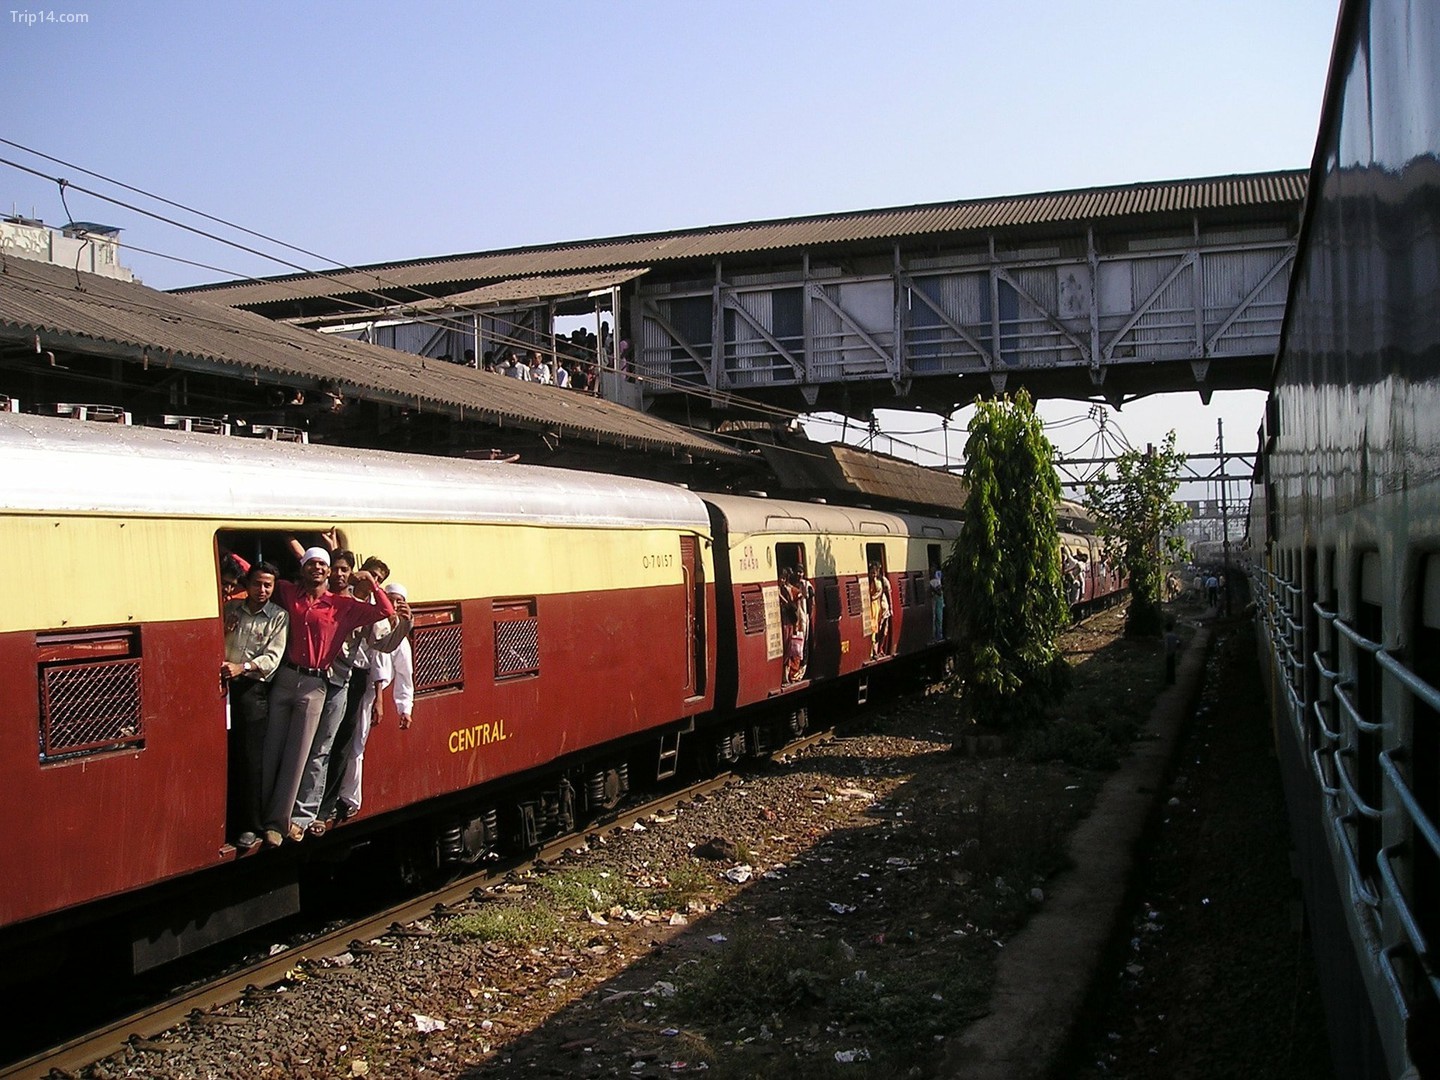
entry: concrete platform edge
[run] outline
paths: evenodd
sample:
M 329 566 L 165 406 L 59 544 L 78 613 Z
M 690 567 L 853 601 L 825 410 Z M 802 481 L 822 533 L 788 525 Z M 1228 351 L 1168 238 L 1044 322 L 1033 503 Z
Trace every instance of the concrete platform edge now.
M 1126 900 L 1137 865 L 1137 848 L 1160 797 L 1183 731 L 1199 696 L 1212 635 L 1209 625 L 1198 628 L 1179 664 L 1176 683 L 1159 695 L 1141 735 L 1120 767 L 1104 784 L 1092 811 L 1071 836 L 1067 851 L 1073 867 L 1052 881 L 1043 909 L 1008 943 L 999 959 L 990 1012 L 957 1036 L 950 1045 L 941 1075 L 956 1080 L 1038 1080 L 1052 1075 L 1071 1040 L 1100 964 L 1126 910 Z

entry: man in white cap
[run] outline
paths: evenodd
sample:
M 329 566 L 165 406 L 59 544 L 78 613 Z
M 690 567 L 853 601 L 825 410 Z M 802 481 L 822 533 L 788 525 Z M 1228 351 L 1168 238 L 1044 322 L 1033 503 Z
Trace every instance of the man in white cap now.
M 395 602 L 396 614 L 389 622 L 356 628 L 346 638 L 328 672 L 327 697 L 292 811 L 291 825 L 305 830 L 314 836 L 324 836 L 335 814 L 334 794 L 343 768 L 343 758 L 352 739 L 372 656 L 393 652 L 404 640 L 411 627 L 409 604 L 386 589 Z M 389 573 L 384 561 L 373 557 L 363 564 L 370 576 L 354 578 L 354 595 L 367 603 L 372 599 L 371 577 L 378 585 Z M 336 582 L 332 564 L 331 587 L 334 591 Z
M 391 686 L 400 729 L 407 729 L 412 721 L 414 694 L 412 649 L 409 637 L 409 618 L 398 629 L 401 637 L 392 644 L 390 639 L 362 647 L 367 685 L 357 711 L 353 730 L 343 744 L 337 742 L 332 751 L 331 764 L 338 767 L 338 782 L 328 791 L 320 812 L 320 821 L 345 820 L 355 815 L 360 809 L 364 749 L 371 727 L 380 722 L 383 712 L 383 690 Z M 383 588 L 398 610 L 409 615 L 408 594 L 403 584 L 387 582 Z
M 265 842 L 276 847 L 286 838 L 301 840 L 305 831 L 291 826 L 291 813 L 326 698 L 327 674 L 346 636 L 355 628 L 390 618 L 395 611 L 387 596 L 378 593 L 373 604 L 353 597 L 329 592 L 330 555 L 323 547 L 312 547 L 302 553 L 300 583 L 277 581 L 273 600 L 290 614 L 286 651 L 270 694 L 268 726 L 263 749 L 262 794 Z M 364 570 L 353 576 L 373 588 L 375 579 Z

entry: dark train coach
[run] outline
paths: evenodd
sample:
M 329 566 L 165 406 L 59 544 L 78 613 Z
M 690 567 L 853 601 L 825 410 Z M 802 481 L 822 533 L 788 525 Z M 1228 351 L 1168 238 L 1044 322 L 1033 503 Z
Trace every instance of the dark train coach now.
M 1440 1076 L 1440 767 L 1440 427 L 1440 5 L 1426 0 L 1355 0 L 1342 6 L 1283 338 L 1264 426 L 1250 524 L 1257 606 L 1266 636 L 1276 737 L 1313 940 L 1325 996 L 1336 1074 L 1347 1077 Z

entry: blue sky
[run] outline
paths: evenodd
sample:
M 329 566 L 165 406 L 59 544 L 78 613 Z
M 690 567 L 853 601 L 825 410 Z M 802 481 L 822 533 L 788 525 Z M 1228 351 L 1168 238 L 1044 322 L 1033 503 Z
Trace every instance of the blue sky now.
M 1307 166 L 1313 148 L 1337 6 L 1335 0 L 1013 2 L 614 2 L 162 2 L 158 0 L 54 0 L 54 5 L 0 10 L 0 136 L 336 259 L 357 263 L 824 212 L 1141 181 Z M 282 273 L 286 268 L 184 233 L 72 190 L 67 197 L 73 217 L 122 226 L 124 242 L 246 274 Z M 0 165 L 0 208 L 65 221 L 55 185 Z M 169 287 L 226 276 L 131 253 L 126 258 L 148 284 Z M 128 199 L 78 173 L 0 145 L 0 156 Z M 1243 405 L 1235 421 L 1251 439 L 1260 410 Z M 1119 421 L 1134 441 L 1155 436 L 1130 429 L 1143 411 L 1137 403 Z

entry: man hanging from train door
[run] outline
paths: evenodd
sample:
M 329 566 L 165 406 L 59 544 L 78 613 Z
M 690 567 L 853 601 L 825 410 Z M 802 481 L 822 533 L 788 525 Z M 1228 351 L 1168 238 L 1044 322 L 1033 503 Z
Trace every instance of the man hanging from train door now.
M 246 851 L 258 847 L 263 824 L 261 799 L 262 754 L 267 724 L 270 684 L 278 668 L 286 646 L 289 614 L 271 601 L 278 571 L 272 563 L 256 562 L 245 575 L 246 599 L 229 601 L 224 607 L 225 657 L 220 666 L 220 677 L 230 701 L 232 766 L 230 770 L 232 827 L 239 830 L 234 845 Z
M 265 807 L 264 838 L 269 846 L 279 846 L 285 839 L 302 840 L 306 832 L 292 823 L 291 816 L 327 696 L 328 670 L 338 655 L 345 637 L 354 628 L 390 618 L 396 613 L 389 597 L 377 590 L 374 604 L 352 597 L 329 593 L 330 553 L 317 546 L 303 553 L 300 583 L 277 581 L 275 598 L 290 614 L 286 651 L 271 694 L 268 725 L 264 744 L 262 801 Z M 375 578 L 362 569 L 353 576 L 373 587 Z
M 932 608 L 932 642 L 939 642 L 945 640 L 944 621 L 944 592 L 942 568 L 937 558 L 938 552 L 931 552 L 932 565 L 929 586 Z

